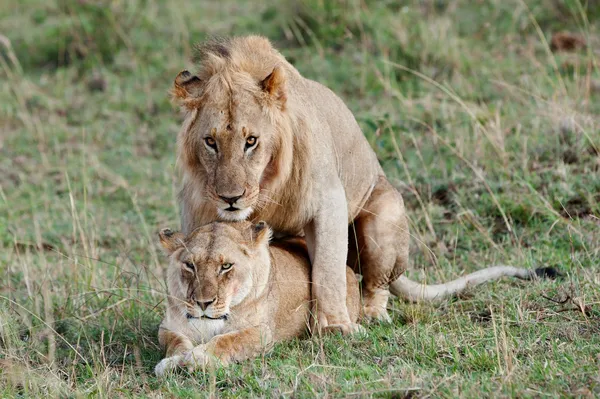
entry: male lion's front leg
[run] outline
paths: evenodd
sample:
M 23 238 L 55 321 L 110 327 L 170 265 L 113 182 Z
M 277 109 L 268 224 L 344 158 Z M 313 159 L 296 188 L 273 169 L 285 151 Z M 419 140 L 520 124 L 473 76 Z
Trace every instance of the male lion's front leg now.
M 305 236 L 312 264 L 312 297 L 316 301 L 317 321 L 317 328 L 322 331 L 340 331 L 345 335 L 362 329 L 358 324 L 352 323 L 349 317 L 346 302 L 347 291 L 346 284 L 346 261 L 348 245 L 347 227 L 348 221 L 347 201 L 342 187 L 326 192 L 321 198 L 316 216 L 304 229 Z

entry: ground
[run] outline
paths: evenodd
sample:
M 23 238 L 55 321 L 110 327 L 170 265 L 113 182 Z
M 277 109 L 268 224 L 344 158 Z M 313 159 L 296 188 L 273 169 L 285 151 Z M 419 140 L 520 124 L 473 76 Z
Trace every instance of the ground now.
M 4 0 L 0 14 L 0 396 L 101 397 L 251 396 L 518 397 L 600 396 L 600 142 L 599 3 L 575 0 L 341 1 L 301 0 L 270 5 L 266 2 L 103 1 L 54 0 L 46 2 Z M 223 369 L 156 379 L 151 371 L 161 357 L 156 331 L 164 311 L 164 272 L 167 261 L 157 247 L 157 231 L 164 227 L 179 227 L 174 143 L 181 117 L 166 95 L 178 71 L 192 67 L 193 44 L 209 36 L 256 33 L 267 35 L 304 75 L 327 85 L 344 99 L 357 118 L 394 185 L 403 193 L 409 209 L 413 239 L 411 278 L 438 283 L 494 263 L 559 268 L 564 278 L 530 283 L 503 279 L 437 305 L 407 304 L 395 298 L 390 305 L 393 323 L 367 326 L 367 336 L 314 338 L 281 344 L 261 358 Z M 551 38 L 560 31 L 577 39 L 558 43 Z

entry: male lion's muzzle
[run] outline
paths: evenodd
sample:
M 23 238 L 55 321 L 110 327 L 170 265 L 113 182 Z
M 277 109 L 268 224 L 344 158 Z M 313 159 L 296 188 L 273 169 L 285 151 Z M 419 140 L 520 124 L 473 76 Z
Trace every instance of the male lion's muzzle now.
M 218 194 L 218 197 L 229 206 L 223 210 L 227 211 L 235 211 L 240 210 L 238 206 L 236 206 L 236 202 L 241 198 L 243 197 L 246 191 L 244 188 L 244 191 L 239 195 L 233 195 L 229 194 L 225 195 Z
M 252 190 L 243 189 L 235 192 L 232 191 L 222 192 L 215 190 L 215 195 L 213 196 L 213 200 L 216 207 L 219 219 L 226 221 L 242 221 L 247 219 L 252 213 L 254 209 L 253 207 L 258 195 Z

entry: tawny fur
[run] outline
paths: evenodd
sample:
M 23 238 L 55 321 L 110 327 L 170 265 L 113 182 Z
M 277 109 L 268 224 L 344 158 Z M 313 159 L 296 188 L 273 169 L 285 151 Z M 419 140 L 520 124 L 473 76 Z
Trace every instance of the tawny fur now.
M 269 245 L 270 229 L 264 224 L 254 224 L 248 222 L 228 223 L 215 222 L 194 231 L 187 236 L 164 229 L 160 235 L 162 245 L 170 257 L 167 281 L 169 296 L 166 316 L 159 329 L 159 341 L 167 355 L 156 367 L 155 371 L 159 376 L 176 367 L 197 368 L 217 360 L 222 365 L 250 358 L 266 351 L 276 342 L 302 336 L 313 326 L 312 313 L 310 267 L 304 241 L 298 238 Z M 357 322 L 360 308 L 358 284 L 353 272 L 347 267 L 347 304 L 352 322 Z M 204 310 L 197 302 L 210 303 Z M 232 266 L 226 270 L 222 270 L 223 264 Z

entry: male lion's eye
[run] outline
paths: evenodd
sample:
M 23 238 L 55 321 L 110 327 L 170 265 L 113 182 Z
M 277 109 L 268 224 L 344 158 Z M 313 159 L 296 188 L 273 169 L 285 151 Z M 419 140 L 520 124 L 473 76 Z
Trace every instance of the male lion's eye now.
M 210 137 L 206 137 L 205 140 L 206 145 L 214 149 L 214 150 L 218 149 L 216 147 L 216 142 L 214 138 Z
M 226 264 L 222 264 L 221 269 L 222 271 L 226 271 L 232 268 L 233 264 L 231 263 L 224 263 Z
M 254 136 L 251 136 L 246 139 L 246 149 L 248 149 L 252 147 L 256 144 L 257 140 L 258 139 Z
M 195 270 L 195 267 L 193 263 L 191 262 L 184 262 L 184 265 L 189 269 L 193 271 Z

